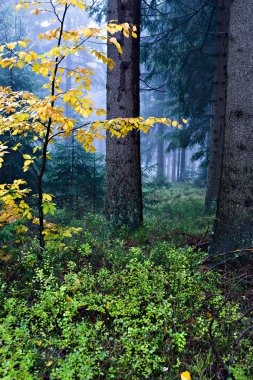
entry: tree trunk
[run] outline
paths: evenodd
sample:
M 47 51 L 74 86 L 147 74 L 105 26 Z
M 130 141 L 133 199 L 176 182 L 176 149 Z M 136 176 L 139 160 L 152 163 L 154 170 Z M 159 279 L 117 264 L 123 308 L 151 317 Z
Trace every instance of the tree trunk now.
M 163 180 L 165 176 L 165 172 L 164 151 L 164 129 L 162 125 L 160 125 L 158 126 L 157 137 L 158 137 L 157 142 L 157 177 L 159 180 Z
M 171 155 L 170 153 L 167 157 L 166 173 L 167 175 L 168 180 L 170 181 L 171 177 Z
M 181 150 L 179 147 L 177 150 L 177 182 L 180 181 L 180 165 L 181 159 L 180 161 L 181 156 L 180 158 L 181 154 Z
M 253 46 L 252 42 L 253 28 L 253 13 L 252 0 L 233 0 L 231 7 L 231 13 L 229 39 L 228 64 L 228 80 L 226 114 L 226 127 L 224 145 L 224 152 L 223 167 L 216 221 L 214 231 L 214 236 L 211 248 L 211 254 L 217 254 L 253 246 L 253 133 L 253 84 L 252 80 L 253 68 Z
M 185 181 L 185 177 L 186 161 L 186 150 L 187 149 L 183 148 L 181 150 L 180 168 L 180 179 L 183 183 Z
M 72 70 L 72 59 L 71 55 L 68 55 L 66 58 L 66 66 L 68 70 L 66 70 L 66 91 L 69 91 L 72 87 L 72 77 L 70 76 L 68 76 L 69 71 Z M 72 117 L 72 108 L 68 106 L 67 102 L 65 105 L 65 112 L 67 117 L 70 118 Z M 69 28 L 70 30 L 70 27 Z
M 210 137 L 210 149 L 206 197 L 205 204 L 206 212 L 208 212 L 212 204 L 216 205 L 218 197 L 220 185 L 223 155 L 224 145 L 224 134 L 225 126 L 226 104 L 227 76 L 227 62 L 228 40 L 229 17 L 230 11 L 230 4 L 231 0 L 217 0 L 217 23 L 216 34 L 217 32 L 216 41 L 216 65 L 213 83 L 213 116 Z
M 176 182 L 176 172 L 177 156 L 177 150 L 175 149 L 173 150 L 172 163 L 172 182 Z
M 132 131 L 123 139 L 111 138 L 107 132 L 106 151 L 106 168 L 107 172 L 106 177 L 105 212 L 107 219 L 117 226 L 127 225 L 133 228 L 138 228 L 141 224 L 143 219 L 142 210 L 141 165 L 140 152 L 140 132 Z M 108 44 L 108 57 L 112 58 L 116 64 L 113 71 L 107 71 L 107 115 L 108 119 L 134 117 L 139 117 L 140 113 L 139 87 L 140 65 L 140 0 L 108 0 L 108 20 L 118 20 L 119 23 L 127 22 L 138 27 L 138 38 L 126 38 L 120 34 L 117 34 L 123 50 L 123 55 L 119 54 L 113 45 Z

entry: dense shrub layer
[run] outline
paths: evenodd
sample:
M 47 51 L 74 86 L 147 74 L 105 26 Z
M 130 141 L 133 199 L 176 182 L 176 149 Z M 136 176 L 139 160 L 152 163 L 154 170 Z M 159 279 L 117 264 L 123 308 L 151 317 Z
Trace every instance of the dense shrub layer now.
M 87 244 L 66 249 L 62 252 L 55 248 L 44 253 L 44 264 L 37 266 L 33 248 L 19 255 L 19 267 L 23 267 L 23 279 L 3 284 L 1 289 L 0 352 L 1 360 L 0 375 L 2 379 L 105 379 L 178 379 L 181 370 L 190 370 L 196 378 L 211 379 L 219 365 L 213 356 L 210 338 L 210 323 L 215 337 L 215 343 L 222 352 L 223 359 L 228 361 L 232 338 L 225 334 L 240 316 L 239 306 L 224 302 L 218 275 L 204 270 L 201 266 L 202 255 L 189 249 L 173 249 L 165 243 L 157 244 L 148 252 L 140 248 L 125 249 L 119 241 L 116 247 L 110 249 L 96 260 L 91 257 L 97 253 Z M 237 359 L 246 369 L 249 362 L 238 355 Z M 249 342 L 245 340 L 244 345 L 248 348 L 249 357 L 253 358 Z M 57 273 L 53 261 L 57 262 L 57 253 L 59 258 Z M 26 279 L 23 285 L 17 281 Z M 74 259 L 76 253 L 78 259 Z

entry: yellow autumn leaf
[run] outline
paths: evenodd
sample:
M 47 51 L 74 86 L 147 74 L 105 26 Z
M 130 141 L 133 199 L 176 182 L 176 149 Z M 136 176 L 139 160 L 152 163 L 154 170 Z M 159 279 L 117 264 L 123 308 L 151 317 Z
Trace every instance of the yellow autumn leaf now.
M 26 160 L 31 160 L 32 159 L 30 155 L 26 154 L 23 154 L 23 158 Z
M 10 63 L 10 60 L 9 59 L 5 59 L 1 61 L 1 66 L 2 68 L 6 68 Z
M 173 121 L 172 124 L 173 127 L 177 127 L 178 123 L 177 121 Z
M 106 111 L 103 109 L 98 109 L 96 112 L 97 116 L 106 115 Z
M 18 43 L 20 46 L 25 48 L 27 45 L 24 41 L 18 41 Z
M 17 42 L 12 42 L 14 43 L 7 43 L 6 46 L 8 49 L 13 50 L 16 46 Z
M 129 30 L 125 30 L 124 28 L 123 33 L 126 38 L 128 38 L 130 34 L 129 35 Z
M 112 71 L 113 70 L 115 66 L 115 62 L 113 60 L 109 59 L 107 63 L 109 70 Z
M 52 201 L 52 196 L 49 194 L 43 194 L 43 200 L 46 201 L 50 201 L 48 202 Z
M 53 363 L 53 361 L 50 361 L 46 363 L 46 367 L 48 367 L 52 365 Z
M 36 9 L 31 12 L 32 13 L 36 15 L 37 16 L 40 12 L 40 10 L 36 8 Z
M 15 8 L 17 12 L 22 8 L 22 3 L 18 3 L 20 4 L 17 4 Z
M 181 373 L 181 380 L 191 380 L 191 376 L 189 372 L 188 371 L 184 371 L 186 372 Z
M 115 45 L 117 49 L 120 54 L 124 54 L 123 53 L 121 46 L 115 37 L 113 37 L 109 39 L 109 43 L 112 44 L 114 44 Z
M 188 120 L 183 118 L 182 121 L 184 124 L 187 124 Z
M 32 69 L 33 71 L 38 73 L 40 70 L 40 66 L 38 62 L 35 62 Z
M 85 6 L 84 8 L 84 4 L 83 4 L 79 2 L 78 1 L 77 6 L 79 9 L 84 10 Z
M 19 143 L 15 145 L 12 149 L 13 151 L 17 151 L 20 145 L 21 147 L 21 144 Z

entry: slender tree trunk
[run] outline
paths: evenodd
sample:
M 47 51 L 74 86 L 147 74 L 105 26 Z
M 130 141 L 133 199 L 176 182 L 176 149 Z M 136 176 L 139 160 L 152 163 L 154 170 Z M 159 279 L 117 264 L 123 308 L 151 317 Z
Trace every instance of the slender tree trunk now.
M 111 138 L 109 133 L 107 133 L 106 149 L 106 168 L 107 172 L 106 177 L 105 212 L 107 218 L 115 225 L 119 226 L 124 224 L 137 229 L 141 224 L 143 219 L 142 210 L 141 165 L 140 152 L 140 132 L 132 131 L 123 139 Z M 139 87 L 140 63 L 140 0 L 108 0 L 108 20 L 118 20 L 119 23 L 127 22 L 138 26 L 138 38 L 126 38 L 120 34 L 116 35 L 120 40 L 123 51 L 123 55 L 119 54 L 113 45 L 108 44 L 108 57 L 112 58 L 116 64 L 115 69 L 107 72 L 107 119 L 133 117 L 139 117 L 140 113 Z
M 171 176 L 171 169 L 170 171 L 171 167 L 171 154 L 170 153 L 167 157 L 167 160 L 166 173 L 169 180 L 170 182 Z
M 213 117 L 211 126 L 210 141 L 210 148 L 208 174 L 205 207 L 207 212 L 209 211 L 212 204 L 216 205 L 218 197 L 220 185 L 224 144 L 225 117 L 226 111 L 227 72 L 228 33 L 229 23 L 230 6 L 231 0 L 217 0 L 217 27 L 216 31 L 217 35 L 216 40 L 216 65 L 213 83 Z
M 42 146 L 42 151 L 41 164 L 37 178 L 38 194 L 38 206 L 39 228 L 39 240 L 41 251 L 45 248 L 44 227 L 44 221 L 43 198 L 43 180 L 46 168 L 47 162 L 47 149 L 49 144 L 49 140 L 50 132 L 52 124 L 52 118 L 50 117 L 47 124 L 45 137 Z M 52 83 L 51 86 L 51 96 L 54 97 L 56 90 L 56 84 L 55 79 L 57 75 L 60 61 L 58 55 L 55 59 L 55 63 Z M 64 24 L 66 15 L 68 8 L 65 4 L 59 32 L 58 42 L 57 46 L 60 47 L 61 45 L 62 37 L 64 28 Z M 51 100 L 51 105 L 52 109 L 55 105 L 55 100 Z M 42 259 L 42 256 L 40 254 L 39 259 Z
M 175 149 L 173 150 L 172 163 L 172 182 L 176 182 L 176 173 L 177 157 L 177 150 Z
M 183 183 L 185 181 L 185 177 L 186 161 L 186 149 L 184 148 L 181 149 L 180 166 L 180 179 Z
M 158 126 L 157 137 L 157 178 L 161 180 L 164 179 L 165 173 L 164 151 L 164 129 L 162 125 L 160 125 Z
M 177 150 L 177 181 L 181 180 L 180 179 L 180 163 L 181 159 L 180 161 L 181 155 L 181 151 L 180 153 L 181 149 L 179 147 Z
M 72 77 L 68 75 L 69 71 L 68 70 L 72 70 L 72 59 L 71 55 L 68 55 L 66 58 L 66 68 L 67 66 L 66 75 L 66 91 L 70 90 L 72 87 Z M 66 102 L 65 106 L 65 110 L 67 118 L 72 116 L 72 111 L 71 106 L 70 108 Z M 70 25 L 69 28 L 70 30 Z
M 253 71 L 253 45 L 252 41 L 253 31 L 253 8 L 252 0 L 234 0 L 231 5 L 231 13 L 229 39 L 228 64 L 228 81 L 226 115 L 226 127 L 224 145 L 224 155 L 222 176 L 214 234 L 211 250 L 211 254 L 217 254 L 234 250 L 253 246 L 253 132 L 253 83 L 252 79 Z
M 148 165 L 152 164 L 153 155 L 154 151 L 153 153 L 153 148 L 151 145 L 150 147 L 147 151 L 145 155 L 145 167 L 148 168 Z

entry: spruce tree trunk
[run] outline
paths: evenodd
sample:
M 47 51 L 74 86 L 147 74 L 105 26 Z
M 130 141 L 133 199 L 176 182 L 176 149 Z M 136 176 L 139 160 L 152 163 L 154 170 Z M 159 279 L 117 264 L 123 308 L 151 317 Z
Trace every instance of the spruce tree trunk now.
M 226 115 L 226 127 L 224 145 L 224 152 L 223 167 L 216 221 L 214 231 L 214 236 L 211 248 L 211 254 L 217 254 L 253 246 L 253 125 L 253 45 L 252 41 L 253 31 L 253 8 L 252 0 L 233 0 L 231 7 L 228 59 L 228 81 Z
M 183 148 L 181 150 L 180 168 L 180 179 L 183 183 L 185 181 L 185 177 L 186 161 L 186 150 L 187 149 Z
M 170 182 L 171 176 L 171 155 L 170 153 L 167 157 L 166 173 L 169 180 Z
M 177 150 L 177 182 L 181 181 L 180 180 L 180 173 L 181 157 L 181 150 L 179 147 Z
M 221 176 L 222 165 L 224 145 L 224 134 L 225 126 L 226 104 L 227 76 L 227 63 L 228 41 L 229 18 L 230 10 L 230 4 L 231 0 L 217 0 L 217 23 L 216 34 L 217 32 L 216 41 L 216 64 L 213 83 L 213 116 L 210 137 L 210 147 L 209 162 L 207 184 L 207 188 L 205 204 L 206 212 L 208 212 L 212 204 L 216 206 L 219 192 Z
M 172 182 L 176 182 L 176 173 L 177 157 L 177 150 L 175 149 L 173 150 L 172 161 Z
M 161 125 L 158 126 L 157 138 L 158 136 L 157 143 L 157 177 L 159 180 L 163 180 L 165 176 L 165 171 L 164 152 L 164 127 Z
M 106 168 L 107 172 L 106 177 L 105 212 L 107 219 L 117 226 L 127 225 L 133 228 L 138 228 L 141 224 L 143 219 L 142 206 L 141 171 L 140 146 L 140 132 L 133 131 L 127 135 L 124 139 L 111 138 L 107 132 L 106 151 Z M 117 19 L 119 23 L 127 22 L 138 27 L 138 38 L 126 38 L 121 34 L 117 34 L 123 50 L 123 55 L 119 54 L 113 45 L 108 44 L 108 57 L 112 58 L 116 64 L 114 71 L 107 71 L 107 119 L 120 118 L 140 117 L 140 111 L 139 88 L 140 64 L 140 0 L 108 0 L 108 21 Z

